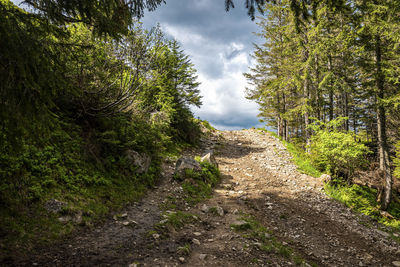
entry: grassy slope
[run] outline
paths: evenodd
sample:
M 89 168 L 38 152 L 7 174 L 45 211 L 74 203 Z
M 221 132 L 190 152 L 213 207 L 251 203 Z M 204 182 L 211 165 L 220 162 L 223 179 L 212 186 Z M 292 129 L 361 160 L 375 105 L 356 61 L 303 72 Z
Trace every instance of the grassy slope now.
M 176 157 L 185 145 L 176 143 L 167 149 L 160 143 L 158 134 L 148 125 L 139 121 L 128 123 L 124 129 L 131 127 L 130 139 L 127 141 L 120 135 L 118 127 L 107 128 L 105 132 L 96 131 L 89 133 L 76 124 L 59 121 L 59 125 L 53 128 L 51 133 L 44 134 L 45 138 L 34 139 L 28 132 L 23 143 L 21 150 L 14 154 L 10 153 L 13 144 L 7 144 L 3 135 L 0 158 L 0 259 L 18 247 L 18 250 L 26 250 L 39 243 L 55 240 L 71 233 L 78 225 L 90 227 L 94 223 L 100 220 L 112 211 L 120 209 L 127 204 L 137 200 L 154 184 L 158 177 L 162 157 Z M 129 147 L 151 155 L 153 161 L 147 174 L 135 174 L 135 167 L 122 152 Z M 67 204 L 59 213 L 48 212 L 45 208 L 46 201 L 56 199 Z M 59 217 L 80 218 L 64 222 L 59 221 Z
M 394 218 L 388 218 L 387 216 L 383 216 L 379 210 L 379 204 L 376 200 L 377 194 L 376 190 L 364 186 L 354 185 L 349 186 L 345 184 L 334 185 L 326 184 L 325 187 L 325 191 L 330 197 L 343 203 L 354 210 L 369 216 L 381 223 L 387 226 L 393 227 L 393 230 L 400 230 L 400 203 L 393 200 L 387 212 Z M 298 166 L 298 171 L 314 177 L 318 177 L 323 173 L 312 165 L 312 161 L 310 160 L 305 152 L 294 144 L 284 141 L 280 138 L 279 138 L 293 157 L 293 162 Z M 261 130 L 270 134 L 278 138 L 278 136 L 274 133 L 261 129 Z

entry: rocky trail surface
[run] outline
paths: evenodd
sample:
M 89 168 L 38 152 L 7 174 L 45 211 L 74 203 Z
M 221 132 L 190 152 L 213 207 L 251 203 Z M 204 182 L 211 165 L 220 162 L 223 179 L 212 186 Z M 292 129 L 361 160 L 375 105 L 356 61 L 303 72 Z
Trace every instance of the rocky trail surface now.
M 298 172 L 291 161 L 290 156 L 280 141 L 268 134 L 255 130 L 220 132 L 204 142 L 202 149 L 187 152 L 188 155 L 199 155 L 207 149 L 214 149 L 222 175 L 222 179 L 215 189 L 211 198 L 192 205 L 184 200 L 183 190 L 180 184 L 173 180 L 174 161 L 165 162 L 163 176 L 158 186 L 149 192 L 145 198 L 99 225 L 90 229 L 83 230 L 68 239 L 46 248 L 39 249 L 31 254 L 14 260 L 13 265 L 62 266 L 266 266 L 385 266 L 400 266 L 400 245 L 394 241 L 382 226 L 365 216 L 353 213 L 341 204 L 330 199 L 324 194 L 322 180 Z M 175 218 L 174 224 L 165 223 Z

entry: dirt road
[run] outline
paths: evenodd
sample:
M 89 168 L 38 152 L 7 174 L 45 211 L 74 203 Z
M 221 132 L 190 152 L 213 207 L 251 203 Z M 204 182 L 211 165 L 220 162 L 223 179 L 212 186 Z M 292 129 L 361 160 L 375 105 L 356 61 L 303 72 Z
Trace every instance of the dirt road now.
M 162 182 L 142 200 L 111 218 L 104 223 L 91 229 L 83 230 L 72 237 L 47 248 L 42 248 L 28 256 L 14 262 L 17 265 L 29 264 L 55 266 L 260 266 L 288 266 L 292 265 L 313 266 L 395 266 L 400 260 L 400 246 L 376 223 L 365 216 L 355 214 L 341 204 L 329 199 L 322 190 L 323 184 L 319 179 L 299 173 L 291 162 L 289 154 L 278 140 L 268 134 L 255 130 L 241 130 L 243 131 L 220 132 L 221 138 L 214 137 L 204 143 L 203 148 L 187 153 L 193 155 L 199 155 L 207 149 L 214 149 L 222 175 L 222 182 L 216 187 L 212 198 L 192 206 L 184 201 L 181 186 L 172 179 L 174 161 L 165 163 Z M 167 227 L 163 233 L 159 233 L 160 226 L 171 217 L 181 219 L 174 227 Z

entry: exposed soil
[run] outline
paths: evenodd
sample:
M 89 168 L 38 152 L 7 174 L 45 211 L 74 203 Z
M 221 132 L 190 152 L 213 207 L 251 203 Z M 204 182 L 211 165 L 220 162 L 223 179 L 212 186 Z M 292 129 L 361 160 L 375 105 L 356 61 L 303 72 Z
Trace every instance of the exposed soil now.
M 396 266 L 393 262 L 400 261 L 400 245 L 392 239 L 382 226 L 365 216 L 353 213 L 341 204 L 328 198 L 322 191 L 322 180 L 299 173 L 291 162 L 289 154 L 278 140 L 268 134 L 253 130 L 220 132 L 221 138 L 213 137 L 205 141 L 201 149 L 194 151 L 186 151 L 190 155 L 199 155 L 208 149 L 215 149 L 217 159 L 222 175 L 222 181 L 215 189 L 212 198 L 192 206 L 184 202 L 181 185 L 172 179 L 175 161 L 165 162 L 163 176 L 158 186 L 149 192 L 145 198 L 98 226 L 80 231 L 66 240 L 58 242 L 50 247 L 38 248 L 29 255 L 13 255 L 9 259 L 9 265 L 64 266 L 257 266 L 285 266 L 294 265 L 299 262 L 286 253 L 263 249 L 258 239 L 232 230 L 232 225 L 242 220 L 244 215 L 251 215 L 269 230 L 270 235 L 279 243 L 292 249 L 291 254 L 296 255 L 304 260 L 302 264 L 306 266 L 313 264 L 320 266 Z M 193 219 L 181 227 L 169 228 L 160 233 L 154 232 L 157 223 L 165 219 L 164 215 L 178 210 L 194 215 Z M 216 208 L 223 208 L 224 214 L 217 215 Z M 173 198 L 175 206 L 170 205 Z

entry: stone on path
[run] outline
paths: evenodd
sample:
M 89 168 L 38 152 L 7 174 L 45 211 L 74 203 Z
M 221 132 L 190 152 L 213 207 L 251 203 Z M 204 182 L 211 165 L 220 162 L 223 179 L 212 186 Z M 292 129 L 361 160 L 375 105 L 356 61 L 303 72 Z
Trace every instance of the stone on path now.
M 199 257 L 200 260 L 205 260 L 207 256 L 207 254 L 200 254 Z
M 218 215 L 222 217 L 223 215 L 224 217 L 224 211 L 222 207 L 218 206 L 217 205 L 216 210 Z
M 218 167 L 218 164 L 216 160 L 212 151 L 210 152 L 209 152 L 201 158 L 201 161 L 204 161 L 209 163 L 217 167 Z
M 192 170 L 196 172 L 200 172 L 201 171 L 201 167 L 199 162 L 190 157 L 182 157 L 177 160 L 175 170 L 175 177 L 179 180 L 183 180 L 186 178 L 185 175 L 185 171 L 188 170 Z

